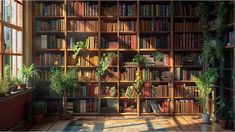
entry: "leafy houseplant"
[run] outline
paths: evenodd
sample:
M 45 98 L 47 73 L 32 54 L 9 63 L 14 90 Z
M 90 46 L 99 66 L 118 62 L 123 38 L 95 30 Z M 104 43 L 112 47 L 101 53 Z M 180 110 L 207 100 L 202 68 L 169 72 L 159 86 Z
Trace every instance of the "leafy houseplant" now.
M 36 101 L 32 103 L 32 109 L 33 119 L 35 123 L 37 123 L 41 122 L 44 116 L 44 113 L 46 109 L 46 103 L 41 101 Z
M 5 81 L 7 80 L 1 79 L 0 80 L 0 97 L 3 96 L 5 96 L 9 89 L 9 82 Z
M 144 82 L 141 78 L 140 66 L 145 66 L 143 67 L 148 68 L 149 66 L 149 64 L 147 58 L 145 56 L 138 54 L 134 56 L 133 61 L 134 62 L 138 63 L 137 64 L 137 69 L 135 83 L 132 85 L 127 87 L 127 90 L 131 92 L 128 92 L 127 96 L 130 97 L 136 96 L 135 95 L 136 92 L 139 95 L 143 94 L 141 93 L 143 84 L 144 84 Z
M 77 70 L 76 68 L 72 69 L 72 68 L 68 70 L 67 74 L 65 75 L 62 70 L 54 67 L 51 70 L 51 78 L 50 78 L 52 90 L 53 89 L 58 95 L 63 97 L 63 112 L 62 116 L 65 115 L 65 116 L 61 118 L 66 119 L 70 118 L 66 115 L 67 109 L 67 96 L 70 91 L 74 91 L 78 87 L 77 80 L 76 72 Z
M 117 54 L 113 53 L 114 52 L 110 52 L 106 54 L 106 53 L 103 54 L 98 68 L 96 69 L 96 73 L 99 75 L 103 75 L 108 68 L 111 63 L 112 65 L 113 58 L 117 57 Z
M 117 93 L 115 85 L 114 87 L 113 85 L 110 89 L 110 94 L 112 97 L 116 96 Z
M 22 65 L 21 70 L 22 79 L 23 81 L 26 85 L 26 87 L 29 87 L 27 88 L 34 86 L 37 81 L 38 81 L 40 77 L 39 76 L 38 71 L 35 65 L 33 64 L 32 64 L 28 67 L 24 65 Z
M 164 58 L 164 54 L 160 52 L 156 52 L 151 55 L 154 57 L 156 65 L 164 65 L 163 58 Z
M 76 58 L 79 53 L 82 49 L 86 49 L 88 44 L 88 39 L 86 39 L 85 43 L 82 41 L 77 41 L 74 46 L 73 48 L 73 52 L 74 52 L 72 56 L 74 60 Z
M 217 70 L 216 68 L 209 68 L 204 72 L 200 75 L 201 76 L 196 77 L 195 82 L 199 90 L 199 94 L 197 100 L 202 104 L 203 112 L 203 116 L 205 117 L 205 120 L 202 120 L 206 123 L 209 123 L 209 121 L 210 120 L 206 120 L 206 118 L 208 119 L 209 114 L 208 107 L 209 100 L 209 96 L 212 91 L 212 84 L 215 83 L 218 77 Z

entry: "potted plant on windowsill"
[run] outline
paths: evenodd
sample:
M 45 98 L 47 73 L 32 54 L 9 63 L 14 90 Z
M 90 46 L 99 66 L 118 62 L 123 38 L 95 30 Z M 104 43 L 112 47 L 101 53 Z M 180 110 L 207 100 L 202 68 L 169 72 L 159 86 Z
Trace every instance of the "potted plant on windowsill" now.
M 61 114 L 60 115 L 60 119 L 64 120 L 67 119 L 71 119 L 71 117 L 67 111 L 67 97 L 69 92 L 74 91 L 78 88 L 76 72 L 77 70 L 75 67 L 74 69 L 70 68 L 66 74 L 66 76 L 62 70 L 54 67 L 51 70 L 51 77 L 50 79 L 51 83 L 51 87 L 55 92 L 57 94 L 60 96 L 62 96 L 63 104 L 63 110 Z
M 28 67 L 24 65 L 22 65 L 20 72 L 21 72 L 23 83 L 27 84 L 26 85 L 26 88 L 30 88 L 35 85 L 37 81 L 38 81 L 40 77 L 38 73 L 38 70 L 34 64 L 32 64 Z
M 199 76 L 197 77 L 196 78 L 195 82 L 198 88 L 199 92 L 197 100 L 202 104 L 203 111 L 202 116 L 202 122 L 205 123 L 209 123 L 210 121 L 210 115 L 208 107 L 209 105 L 209 95 L 211 94 L 212 90 L 212 84 L 215 83 L 218 77 L 217 70 L 216 68 L 209 68 Z

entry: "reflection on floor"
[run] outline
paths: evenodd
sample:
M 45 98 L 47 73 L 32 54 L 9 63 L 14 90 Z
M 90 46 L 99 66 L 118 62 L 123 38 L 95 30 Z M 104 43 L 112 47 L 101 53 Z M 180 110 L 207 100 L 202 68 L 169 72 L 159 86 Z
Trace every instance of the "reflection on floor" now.
M 46 117 L 43 122 L 40 123 L 33 126 L 30 130 L 47 131 L 102 131 L 106 132 L 115 131 L 121 132 L 120 131 L 126 132 L 139 131 L 196 131 L 221 131 L 221 130 L 218 124 L 213 122 L 210 124 L 202 124 L 201 121 L 201 117 L 197 115 L 189 116 L 185 116 L 182 115 L 173 117 L 169 116 L 148 116 L 142 117 L 128 116 L 122 117 L 124 116 L 109 116 L 111 117 L 105 116 L 76 116 L 71 120 L 59 120 L 58 117 L 52 116 L 54 117 Z

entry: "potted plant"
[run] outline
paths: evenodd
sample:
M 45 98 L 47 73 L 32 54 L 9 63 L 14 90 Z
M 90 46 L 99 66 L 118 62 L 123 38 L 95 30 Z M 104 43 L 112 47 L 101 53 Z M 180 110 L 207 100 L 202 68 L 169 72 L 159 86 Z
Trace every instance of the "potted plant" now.
M 217 70 L 216 68 L 209 68 L 204 72 L 200 75 L 201 76 L 196 77 L 195 82 L 198 88 L 199 92 L 197 100 L 202 104 L 203 111 L 202 116 L 202 122 L 205 123 L 209 123 L 210 121 L 210 114 L 208 109 L 209 101 L 209 96 L 212 91 L 212 84 L 216 81 L 218 77 Z
M 115 85 L 114 87 L 113 85 L 110 89 L 110 96 L 115 97 L 117 93 Z
M 164 65 L 164 60 L 163 62 L 164 54 L 160 52 L 156 52 L 151 55 L 153 56 L 155 60 L 155 64 L 158 65 Z
M 39 79 L 40 78 L 38 72 L 38 71 L 35 65 L 33 64 L 32 64 L 28 67 L 24 65 L 22 65 L 21 70 L 22 79 L 24 83 L 25 83 L 27 88 L 29 88 L 35 85 L 35 84 Z
M 7 80 L 1 79 L 0 80 L 0 97 L 6 96 L 9 90 L 9 82 L 5 81 Z
M 32 103 L 32 107 L 33 121 L 36 123 L 38 123 L 42 121 L 44 117 L 44 113 L 46 109 L 46 103 L 41 101 L 36 101 Z
M 77 82 L 76 69 L 74 69 L 70 68 L 65 76 L 64 72 L 62 70 L 54 67 L 51 70 L 51 77 L 50 79 L 51 83 L 51 87 L 55 92 L 56 93 L 60 96 L 62 96 L 63 102 L 63 110 L 60 116 L 60 119 L 69 119 L 71 118 L 67 111 L 67 98 L 68 94 L 70 91 L 74 91 L 78 86 Z

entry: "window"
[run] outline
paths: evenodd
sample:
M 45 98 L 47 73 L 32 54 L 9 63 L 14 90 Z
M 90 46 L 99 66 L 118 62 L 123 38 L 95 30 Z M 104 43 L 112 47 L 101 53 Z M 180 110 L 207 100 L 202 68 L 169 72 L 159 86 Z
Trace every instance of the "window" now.
M 9 64 L 11 68 L 12 74 L 14 76 L 18 76 L 19 74 L 19 70 L 21 66 L 22 63 L 23 47 L 23 2 L 22 0 L 1 0 L 0 3 L 0 23 L 1 21 L 0 28 L 0 33 L 1 31 L 0 40 L 0 68 L 1 73 L 4 66 L 4 65 Z

